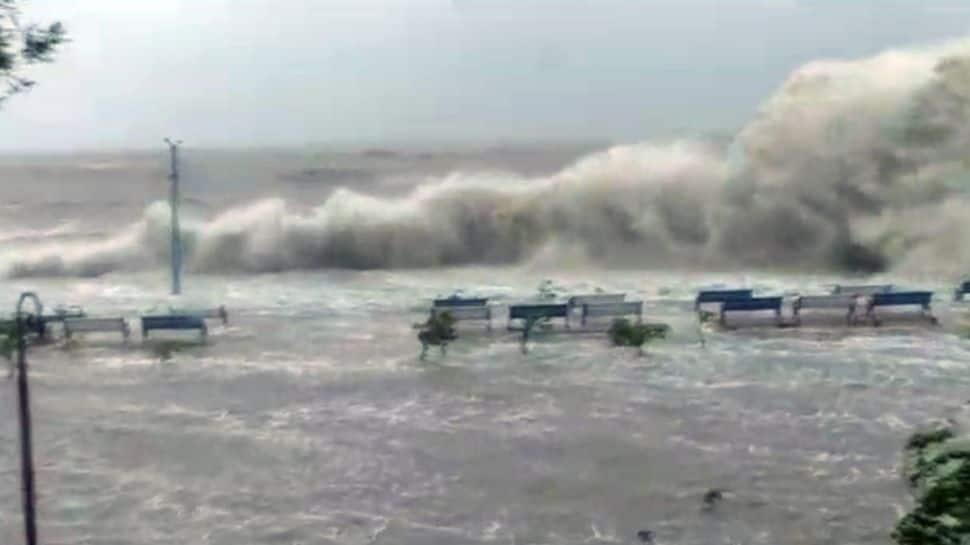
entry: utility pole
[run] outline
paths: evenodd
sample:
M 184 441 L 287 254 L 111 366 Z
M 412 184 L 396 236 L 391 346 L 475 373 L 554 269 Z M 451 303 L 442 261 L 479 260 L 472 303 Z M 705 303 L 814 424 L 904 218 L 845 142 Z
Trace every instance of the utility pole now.
M 44 309 L 39 299 L 34 293 L 27 292 L 20 295 L 16 310 L 17 358 L 18 401 L 20 432 L 22 483 L 22 493 L 25 539 L 25 545 L 37 545 L 37 535 L 35 502 L 36 502 L 32 448 L 32 430 L 29 395 L 28 375 L 26 357 L 26 326 L 22 310 L 23 303 L 27 299 L 31 299 L 35 307 L 35 319 L 40 320 Z
M 179 193 L 178 148 L 182 141 L 174 141 L 165 137 L 164 142 L 169 146 L 170 156 L 170 174 L 169 178 L 171 182 L 170 195 L 171 219 L 171 249 L 172 295 L 179 295 L 181 291 L 182 250 L 178 216 Z

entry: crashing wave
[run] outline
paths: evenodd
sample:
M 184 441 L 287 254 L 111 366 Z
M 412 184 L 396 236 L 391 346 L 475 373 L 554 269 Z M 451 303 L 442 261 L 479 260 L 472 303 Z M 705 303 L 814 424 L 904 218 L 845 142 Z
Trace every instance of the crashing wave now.
M 967 188 L 970 132 L 970 42 L 960 41 L 929 48 L 890 51 L 868 59 L 814 62 L 797 69 L 727 147 L 697 140 L 621 146 L 593 154 L 549 177 L 529 178 L 514 175 L 457 173 L 426 181 L 404 197 L 372 196 L 341 188 L 314 210 L 298 210 L 278 198 L 256 202 L 184 228 L 190 268 L 201 272 L 233 271 L 266 272 L 292 269 L 425 267 L 555 261 L 557 255 L 604 265 L 707 268 L 758 267 L 876 271 L 892 267 L 961 269 L 968 264 Z M 6 257 L 7 275 L 94 275 L 112 271 L 156 266 L 167 260 L 168 226 L 163 202 L 154 204 L 141 221 L 117 235 L 94 244 L 55 245 Z

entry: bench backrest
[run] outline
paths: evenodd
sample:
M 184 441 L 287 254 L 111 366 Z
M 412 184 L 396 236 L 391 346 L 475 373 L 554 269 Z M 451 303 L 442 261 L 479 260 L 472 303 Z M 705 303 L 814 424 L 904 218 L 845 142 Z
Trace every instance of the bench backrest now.
M 739 311 L 749 311 L 772 310 L 780 313 L 782 302 L 782 297 L 759 297 L 761 298 L 738 299 L 728 300 L 723 303 L 722 312 Z
M 724 303 L 728 301 L 741 300 L 752 298 L 753 290 L 749 289 L 741 289 L 737 290 L 708 290 L 699 292 L 695 301 L 695 308 L 699 308 L 701 304 L 708 303 Z
M 927 308 L 930 305 L 933 293 L 928 291 L 913 291 L 911 292 L 901 292 L 881 293 L 873 294 L 871 304 L 873 307 L 878 306 L 894 306 L 917 305 Z
M 433 300 L 433 307 L 482 307 L 487 305 L 489 300 L 488 298 L 471 298 L 447 297 Z
M 431 309 L 432 316 L 436 317 L 447 312 L 455 321 L 472 320 L 487 320 L 491 318 L 491 311 L 489 307 L 485 306 L 475 306 L 471 307 L 455 307 L 451 308 L 435 307 Z
M 569 306 L 565 304 L 526 304 L 524 305 L 513 305 L 509 307 L 509 320 L 522 319 L 527 320 L 541 318 L 555 318 L 560 317 L 564 318 L 568 317 Z
M 41 316 L 41 320 L 46 323 L 51 323 L 62 322 L 70 318 L 82 318 L 86 315 L 84 311 L 78 308 L 72 308 L 68 310 L 59 309 L 55 314 Z
M 796 299 L 794 303 L 795 308 L 818 309 L 847 309 L 854 305 L 856 301 L 856 296 L 852 295 L 821 295 L 819 296 L 801 296 Z
M 128 327 L 126 321 L 122 318 L 69 318 L 64 321 L 65 330 L 72 332 L 118 331 L 123 332 L 127 331 Z
M 157 330 L 192 330 L 196 329 L 204 331 L 207 329 L 203 319 L 197 316 L 189 315 L 161 315 L 159 316 L 145 316 L 141 317 L 142 327 L 142 331 Z
M 871 295 L 879 293 L 888 293 L 893 291 L 893 285 L 885 284 L 887 285 L 838 285 L 834 286 L 832 292 L 833 294 L 856 295 Z
M 625 298 L 625 294 L 620 293 L 618 294 L 591 294 L 572 296 L 567 300 L 567 304 L 572 307 L 579 307 L 585 305 L 594 305 L 623 302 Z
M 634 302 L 623 302 L 596 304 L 589 304 L 583 305 L 583 317 L 589 317 L 642 315 L 643 301 L 636 301 Z

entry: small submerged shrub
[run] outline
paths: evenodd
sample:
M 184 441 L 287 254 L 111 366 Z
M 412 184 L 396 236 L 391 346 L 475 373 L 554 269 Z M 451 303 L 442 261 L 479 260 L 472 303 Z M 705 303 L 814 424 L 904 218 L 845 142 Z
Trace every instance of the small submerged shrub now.
M 442 313 L 432 314 L 425 323 L 419 326 L 420 330 L 418 334 L 418 339 L 422 345 L 421 359 L 425 357 L 427 350 L 429 346 L 439 346 L 444 354 L 448 342 L 457 339 L 457 333 L 454 326 L 455 320 L 449 312 L 440 312 Z
M 4 359 L 8 360 L 9 365 L 7 377 L 12 378 L 14 374 L 13 356 L 17 348 L 17 338 L 16 323 L 11 321 L 0 323 L 0 354 Z
M 718 317 L 718 313 L 713 312 L 704 310 L 698 312 L 699 319 L 701 323 L 707 323 L 715 321 Z
M 0 323 L 0 356 L 6 359 L 12 359 L 14 353 L 17 348 L 16 325 L 16 321 L 8 321 Z
M 653 340 L 665 338 L 669 330 L 669 326 L 665 324 L 635 324 L 626 319 L 615 319 L 607 332 L 614 346 L 626 346 L 635 347 L 642 350 L 643 345 Z

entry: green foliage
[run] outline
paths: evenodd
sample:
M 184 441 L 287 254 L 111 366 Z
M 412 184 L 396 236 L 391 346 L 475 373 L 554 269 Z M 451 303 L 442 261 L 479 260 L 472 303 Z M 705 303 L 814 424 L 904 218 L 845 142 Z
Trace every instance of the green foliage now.
M 7 359 L 12 359 L 13 355 L 17 348 L 16 323 L 12 321 L 7 321 L 3 322 L 0 322 L 0 356 L 1 356 Z
M 454 328 L 455 320 L 449 312 L 433 313 L 425 323 L 419 326 L 420 330 L 418 334 L 418 339 L 422 345 L 422 356 L 423 358 L 427 350 L 428 346 L 439 346 L 444 350 L 446 345 L 451 341 L 457 339 L 457 333 Z
M 941 443 L 954 437 L 953 429 L 946 427 L 914 433 L 907 442 L 906 447 L 907 450 L 921 450 L 934 443 Z
M 19 0 L 0 0 L 0 78 L 6 89 L 0 88 L 0 104 L 12 95 L 28 90 L 34 85 L 34 81 L 22 75 L 21 70 L 25 65 L 50 62 L 57 48 L 66 41 L 66 32 L 64 26 L 57 22 L 45 26 L 36 24 L 22 24 L 19 19 Z
M 918 502 L 916 508 L 898 523 L 892 535 L 893 539 L 900 545 L 965 545 L 970 542 L 970 441 L 955 439 L 952 429 L 939 428 L 914 434 L 907 443 L 907 471 L 911 484 L 917 486 Z
M 615 346 L 630 346 L 639 348 L 651 340 L 665 338 L 669 330 L 669 326 L 665 324 L 634 324 L 626 319 L 615 319 L 608 331 L 611 340 Z

